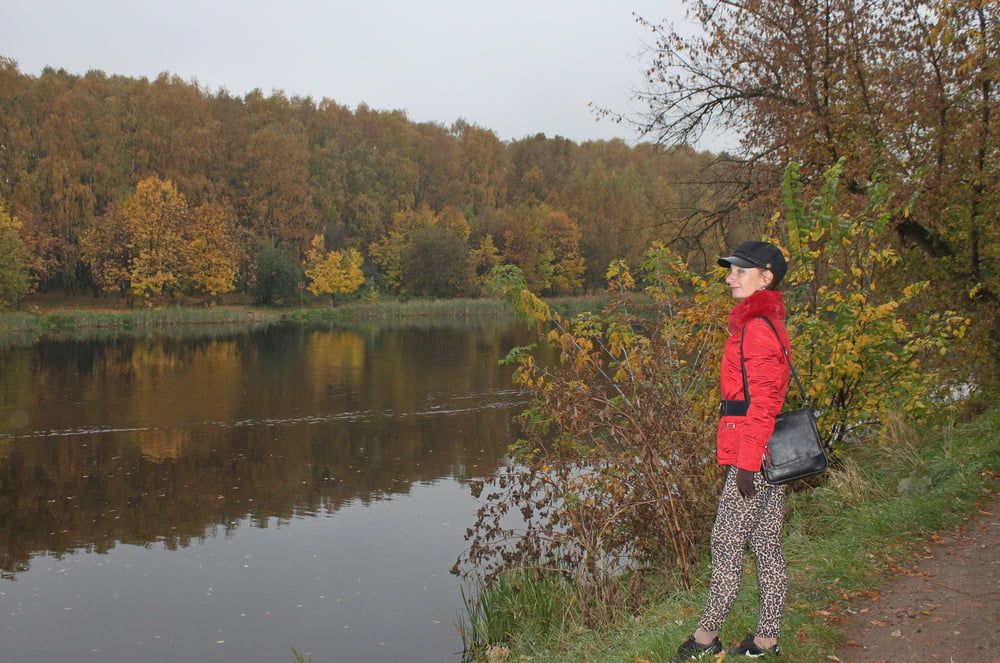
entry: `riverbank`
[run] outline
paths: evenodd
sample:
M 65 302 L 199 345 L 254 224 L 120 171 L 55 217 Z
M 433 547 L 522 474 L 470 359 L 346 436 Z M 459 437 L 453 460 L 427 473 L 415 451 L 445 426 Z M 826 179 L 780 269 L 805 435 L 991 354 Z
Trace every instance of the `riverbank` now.
M 920 554 L 935 532 L 958 525 L 994 492 L 1000 466 L 1000 409 L 994 409 L 961 426 L 943 422 L 931 436 L 897 423 L 881 439 L 846 455 L 841 466 L 830 471 L 824 486 L 790 495 L 785 550 L 789 563 L 791 588 L 782 644 L 787 659 L 803 663 L 828 661 L 844 640 L 841 624 L 852 603 L 869 596 L 901 566 Z M 493 650 L 491 661 L 543 661 L 555 663 L 665 661 L 695 628 L 707 587 L 708 555 L 704 555 L 692 592 L 650 588 L 657 596 L 642 615 L 598 629 L 583 630 L 570 607 L 550 617 L 559 626 L 552 628 L 522 619 L 512 643 Z M 738 641 L 755 627 L 755 583 L 749 576 L 723 633 L 724 641 Z
M 125 308 L 119 305 L 101 305 L 99 300 L 80 298 L 34 302 L 19 310 L 0 313 L 0 340 L 36 337 L 47 334 L 71 334 L 93 331 L 145 332 L 155 330 L 213 326 L 257 327 L 286 321 L 343 325 L 384 324 L 414 319 L 493 320 L 513 319 L 511 308 L 502 299 L 438 299 L 384 300 L 373 302 L 351 302 L 336 306 L 309 306 L 294 308 L 279 308 L 232 304 L 224 305 L 174 305 L 145 308 Z M 572 315 L 585 310 L 598 310 L 608 301 L 604 295 L 550 298 L 547 303 L 564 315 Z

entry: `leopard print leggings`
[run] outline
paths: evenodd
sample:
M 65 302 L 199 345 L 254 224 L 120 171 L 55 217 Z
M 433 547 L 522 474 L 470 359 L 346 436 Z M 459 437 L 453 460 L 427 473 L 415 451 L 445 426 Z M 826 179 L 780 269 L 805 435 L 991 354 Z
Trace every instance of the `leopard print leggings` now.
M 712 571 L 708 599 L 699 627 L 706 631 L 720 631 L 740 588 L 745 546 L 749 545 L 757 560 L 760 601 L 757 635 L 763 638 L 778 638 L 787 590 L 786 565 L 781 548 L 781 531 L 784 513 L 784 487 L 766 484 L 759 472 L 755 476 L 756 495 L 748 500 L 740 497 L 736 485 L 736 467 L 728 467 L 711 536 Z

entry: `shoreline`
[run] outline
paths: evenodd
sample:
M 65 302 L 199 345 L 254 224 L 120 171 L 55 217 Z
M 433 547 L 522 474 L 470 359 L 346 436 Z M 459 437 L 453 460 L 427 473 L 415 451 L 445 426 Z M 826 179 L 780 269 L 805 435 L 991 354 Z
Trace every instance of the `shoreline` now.
M 346 304 L 291 307 L 268 307 L 245 304 L 181 304 L 142 308 L 126 308 L 114 306 L 82 306 L 80 301 L 49 305 L 30 304 L 21 310 L 0 312 L 0 341 L 49 335 L 64 335 L 85 334 L 89 332 L 146 333 L 160 330 L 226 326 L 252 329 L 285 322 L 331 324 L 348 326 L 387 323 L 409 320 L 513 321 L 517 317 L 503 299 L 467 299 L 433 299 L 385 300 L 374 302 L 350 302 Z M 601 309 L 607 299 L 603 295 L 549 298 L 545 301 L 562 314 Z

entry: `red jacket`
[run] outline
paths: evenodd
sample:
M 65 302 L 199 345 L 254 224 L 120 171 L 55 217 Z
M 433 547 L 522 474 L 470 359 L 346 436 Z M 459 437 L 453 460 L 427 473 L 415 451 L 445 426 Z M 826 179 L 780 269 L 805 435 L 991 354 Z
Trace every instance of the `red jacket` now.
M 740 361 L 740 343 L 742 338 L 745 363 L 750 395 L 750 404 L 746 416 L 725 416 L 720 418 L 717 435 L 717 458 L 720 465 L 732 465 L 755 472 L 760 470 L 767 442 L 773 431 L 775 417 L 781 412 L 788 387 L 790 369 L 777 337 L 765 321 L 757 318 L 764 315 L 773 323 L 784 347 L 790 349 L 787 332 L 784 325 L 785 307 L 780 291 L 761 290 L 739 302 L 730 313 L 728 326 L 730 335 L 725 344 L 720 373 L 720 384 L 722 400 L 745 400 Z

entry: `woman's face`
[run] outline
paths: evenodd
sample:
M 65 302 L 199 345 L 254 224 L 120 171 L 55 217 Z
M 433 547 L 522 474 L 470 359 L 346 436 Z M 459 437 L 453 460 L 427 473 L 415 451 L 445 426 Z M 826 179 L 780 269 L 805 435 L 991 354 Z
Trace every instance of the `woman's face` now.
M 725 281 L 730 288 L 734 299 L 744 299 L 759 290 L 764 289 L 770 282 L 773 274 L 768 270 L 754 267 L 746 268 L 730 265 L 730 269 Z

